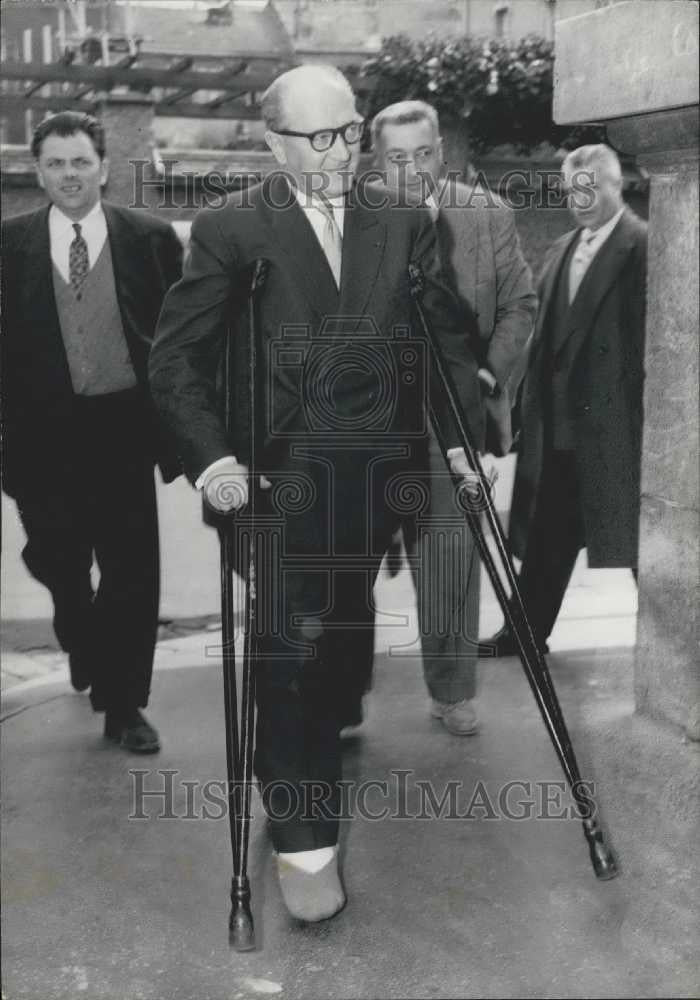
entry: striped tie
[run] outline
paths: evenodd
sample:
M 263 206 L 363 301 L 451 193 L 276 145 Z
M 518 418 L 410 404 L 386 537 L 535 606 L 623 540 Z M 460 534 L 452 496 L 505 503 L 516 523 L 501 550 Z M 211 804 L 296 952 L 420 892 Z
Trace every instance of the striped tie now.
M 76 234 L 70 245 L 69 252 L 69 276 L 70 284 L 77 295 L 89 271 L 89 260 L 87 244 L 81 233 L 81 225 L 78 223 L 72 223 Z

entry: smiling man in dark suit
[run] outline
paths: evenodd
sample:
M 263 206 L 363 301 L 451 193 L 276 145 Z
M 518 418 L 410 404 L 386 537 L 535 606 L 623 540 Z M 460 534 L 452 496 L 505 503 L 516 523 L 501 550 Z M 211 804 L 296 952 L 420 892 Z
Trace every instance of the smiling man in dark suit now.
M 522 441 L 517 465 L 510 522 L 510 540 L 515 554 L 523 559 L 520 586 L 536 638 L 545 651 L 580 549 L 585 546 L 590 567 L 631 567 L 636 574 L 637 560 L 643 403 L 647 252 L 647 227 L 623 201 L 619 158 L 608 146 L 587 145 L 570 152 L 563 164 L 562 175 L 577 228 L 557 240 L 546 257 L 540 283 L 540 306 L 522 391 Z M 497 655 L 515 654 L 515 641 L 506 627 L 489 641 Z
M 312 921 L 330 917 L 345 904 L 337 863 L 341 725 L 348 706 L 363 690 L 366 656 L 356 657 L 357 642 L 371 644 L 373 631 L 372 587 L 384 552 L 402 516 L 402 484 L 415 480 L 416 454 L 425 449 L 425 356 L 414 329 L 407 266 L 420 265 L 425 277 L 424 304 L 461 391 L 462 403 L 480 435 L 481 412 L 475 363 L 459 327 L 455 300 L 441 280 L 434 227 L 427 210 L 391 208 L 382 191 L 354 184 L 363 127 L 351 88 L 337 69 L 308 66 L 292 70 L 275 80 L 262 101 L 267 141 L 283 171 L 217 209 L 205 210 L 195 219 L 184 277 L 166 297 L 150 362 L 153 397 L 179 445 L 190 480 L 201 487 L 208 503 L 220 512 L 242 505 L 246 496 L 247 446 L 244 432 L 229 441 L 216 391 L 216 371 L 230 321 L 234 320 L 234 349 L 245 341 L 245 330 L 235 328 L 256 258 L 267 258 L 270 268 L 259 306 L 266 364 L 267 420 L 260 463 L 270 488 L 260 496 L 270 522 L 283 520 L 279 564 L 266 559 L 264 582 L 279 589 L 272 603 L 280 625 L 267 621 L 257 665 L 258 721 L 255 765 L 268 814 L 283 897 L 291 914 Z M 466 475 L 466 460 L 453 434 L 448 442 L 454 474 Z M 315 812 L 302 813 L 311 785 L 323 796 Z M 297 502 L 285 502 L 285 486 L 298 486 Z M 238 371 L 244 383 L 248 373 L 243 363 Z
M 157 624 L 159 589 L 158 527 L 153 472 L 157 457 L 166 480 L 179 471 L 173 452 L 169 458 L 160 446 L 147 386 L 147 356 L 164 294 L 181 273 L 181 246 L 171 226 L 150 216 L 101 202 L 101 189 L 109 174 L 101 123 L 88 115 L 66 111 L 44 120 L 35 132 L 32 144 L 39 182 L 51 202 L 46 208 L 6 220 L 2 225 L 3 273 L 3 489 L 15 499 L 28 540 L 22 556 L 31 574 L 52 592 L 56 636 L 69 657 L 73 687 L 89 692 L 94 710 L 105 711 L 105 737 L 136 753 L 159 750 L 159 736 L 140 711 L 148 702 Z M 94 554 L 101 575 L 96 593 L 90 578 Z

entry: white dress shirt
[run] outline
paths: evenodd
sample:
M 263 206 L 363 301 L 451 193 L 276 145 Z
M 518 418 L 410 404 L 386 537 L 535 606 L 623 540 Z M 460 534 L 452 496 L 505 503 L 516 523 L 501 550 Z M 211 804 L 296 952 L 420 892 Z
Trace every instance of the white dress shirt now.
M 583 228 L 569 266 L 569 303 L 573 302 L 576 293 L 591 263 L 612 232 L 619 221 L 625 209 L 624 205 L 614 216 L 596 230 L 591 230 L 587 227 Z
M 322 248 L 323 248 L 323 235 L 326 222 L 326 217 L 322 211 L 315 207 L 313 201 L 297 187 L 294 192 L 296 198 L 311 226 Z M 334 218 L 342 237 L 344 228 L 345 196 L 333 198 L 325 198 L 326 203 L 332 207 Z
M 424 205 L 428 210 L 433 221 L 436 222 L 439 215 L 439 207 L 431 191 L 425 199 Z
M 70 282 L 69 261 L 70 246 L 76 236 L 73 223 L 56 205 L 51 205 L 48 218 L 51 259 L 66 283 Z M 87 242 L 89 267 L 91 270 L 97 260 L 107 238 L 107 224 L 101 204 L 99 200 L 86 216 L 79 221 L 82 236 Z

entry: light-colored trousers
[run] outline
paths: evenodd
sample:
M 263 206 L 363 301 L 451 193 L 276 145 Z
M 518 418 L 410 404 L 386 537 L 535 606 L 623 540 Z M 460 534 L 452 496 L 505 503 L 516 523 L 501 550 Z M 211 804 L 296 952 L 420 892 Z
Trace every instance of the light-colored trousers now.
M 455 488 L 436 440 L 431 433 L 429 452 L 429 509 L 417 520 L 414 538 L 404 537 L 415 584 L 425 680 L 431 697 L 446 704 L 475 697 L 477 689 L 477 653 L 479 614 L 480 560 L 464 511 L 458 502 Z

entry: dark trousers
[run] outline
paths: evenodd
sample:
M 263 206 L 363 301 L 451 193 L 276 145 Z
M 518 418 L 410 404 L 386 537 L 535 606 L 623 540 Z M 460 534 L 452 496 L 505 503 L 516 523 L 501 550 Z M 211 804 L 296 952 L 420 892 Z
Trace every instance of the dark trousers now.
M 387 483 L 402 462 L 383 465 L 374 452 L 353 451 L 320 454 L 302 473 L 311 485 L 306 498 L 285 509 L 283 490 L 262 494 L 260 516 L 268 524 L 263 533 L 265 549 L 256 588 L 260 626 L 256 671 L 258 712 L 255 764 L 275 848 L 279 851 L 311 850 L 337 843 L 340 806 L 341 754 L 340 733 L 348 707 L 359 700 L 366 685 L 374 634 L 373 587 L 384 551 L 401 519 Z M 275 485 L 293 481 L 296 468 L 270 477 Z
M 94 672 L 90 698 L 95 710 L 119 711 L 147 705 L 157 629 L 159 590 L 159 552 L 153 462 L 144 443 L 144 415 L 139 393 L 130 392 L 75 399 L 74 423 L 66 447 L 66 461 L 59 475 L 51 476 L 17 497 L 18 509 L 28 539 L 22 556 L 31 574 L 49 589 L 54 603 L 54 631 L 63 650 L 88 658 Z M 100 572 L 96 592 L 90 579 L 93 556 Z
M 542 644 L 547 640 L 555 624 L 580 549 L 585 546 L 585 529 L 574 452 L 549 449 L 545 451 L 543 469 L 533 522 L 531 526 L 519 579 L 521 593 L 537 641 Z

